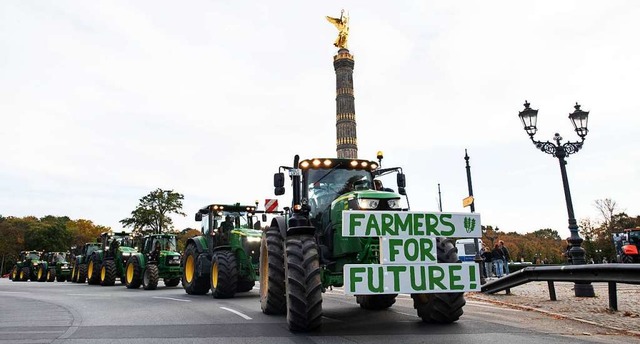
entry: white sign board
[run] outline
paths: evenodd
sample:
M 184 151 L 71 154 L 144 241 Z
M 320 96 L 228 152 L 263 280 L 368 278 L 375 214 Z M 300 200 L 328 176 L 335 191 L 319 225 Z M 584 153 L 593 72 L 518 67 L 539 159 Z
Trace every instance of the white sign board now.
M 399 237 L 403 238 L 416 237 L 445 237 L 468 238 L 482 238 L 480 216 L 476 213 L 450 213 L 428 212 L 390 212 L 349 210 L 342 213 L 342 235 L 346 237 Z
M 409 293 L 453 293 L 473 291 L 480 291 L 480 277 L 477 265 L 472 263 L 454 263 L 448 264 L 411 265 L 350 264 L 344 266 L 344 286 L 345 294 L 352 295 Z

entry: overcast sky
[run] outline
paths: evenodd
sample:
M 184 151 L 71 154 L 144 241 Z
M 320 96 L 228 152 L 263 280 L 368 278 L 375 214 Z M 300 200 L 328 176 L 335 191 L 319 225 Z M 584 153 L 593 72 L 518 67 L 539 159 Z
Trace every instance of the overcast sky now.
M 640 73 L 640 2 L 636 1 L 315 1 L 47 1 L 9 0 L 0 3 L 0 214 L 5 216 L 54 215 L 88 219 L 119 231 L 119 220 L 129 216 L 141 197 L 158 187 L 183 193 L 186 217 L 174 216 L 176 228 L 195 227 L 193 215 L 201 206 L 216 202 L 251 203 L 273 197 L 272 179 L 279 165 L 291 165 L 295 153 L 304 157 L 335 157 L 335 77 L 332 62 L 337 31 L 323 16 L 339 16 L 342 7 L 351 13 L 349 47 L 355 58 L 354 81 L 359 157 L 373 160 L 378 150 L 385 151 L 384 166 L 402 166 L 407 177 L 407 189 L 412 210 L 436 211 L 440 183 L 444 211 L 466 212 L 461 200 L 468 195 L 463 151 L 468 148 L 477 210 L 484 224 L 522 233 L 549 227 L 568 237 L 567 216 L 558 160 L 534 148 L 517 117 L 526 99 L 539 111 L 537 140 L 550 140 L 555 132 L 572 141 L 579 140 L 568 118 L 577 100 L 590 115 L 589 133 L 582 151 L 569 157 L 567 167 L 577 219 L 599 217 L 593 201 L 612 197 L 628 215 L 639 215 L 640 170 L 638 101 Z M 280 205 L 291 203 L 290 186 Z

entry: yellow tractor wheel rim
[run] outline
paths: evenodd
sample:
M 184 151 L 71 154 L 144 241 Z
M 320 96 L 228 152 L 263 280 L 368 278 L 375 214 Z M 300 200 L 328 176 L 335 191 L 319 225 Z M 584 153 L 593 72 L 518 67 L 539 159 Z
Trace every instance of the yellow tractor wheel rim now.
M 132 280 L 134 275 L 134 268 L 133 264 L 129 264 L 127 267 L 126 280 L 125 282 L 127 283 L 131 283 Z
M 47 280 L 50 280 L 51 274 L 51 273 L 52 272 L 48 271 L 46 276 Z
M 194 259 L 192 255 L 189 255 L 186 260 L 185 267 L 185 279 L 187 283 L 191 283 L 195 274 L 195 264 Z
M 89 278 L 91 278 L 93 274 L 93 261 L 90 261 L 88 267 L 88 273 L 87 273 Z
M 218 280 L 219 267 L 217 262 L 215 262 L 212 267 L 212 271 L 211 275 L 212 280 L 211 281 L 212 288 L 217 288 Z
M 21 270 L 19 275 L 21 280 L 24 279 L 24 272 L 22 271 Z
M 106 268 L 104 265 L 101 269 L 101 281 L 104 281 L 106 276 Z
M 42 274 L 43 274 L 42 268 L 39 268 L 38 271 L 37 275 L 37 279 L 40 280 L 42 278 Z

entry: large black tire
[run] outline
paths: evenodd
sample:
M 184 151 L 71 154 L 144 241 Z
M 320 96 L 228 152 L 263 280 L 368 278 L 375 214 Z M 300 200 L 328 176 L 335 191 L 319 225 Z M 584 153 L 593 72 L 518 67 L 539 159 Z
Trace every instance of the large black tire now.
M 236 292 L 247 292 L 252 290 L 255 285 L 255 281 L 251 279 L 244 278 L 240 278 L 238 281 Z
M 100 283 L 101 264 L 98 259 L 96 255 L 93 258 L 89 260 L 87 268 L 87 274 L 88 284 L 91 285 L 96 285 Z
M 35 280 L 39 282 L 45 282 L 47 279 L 47 271 L 48 271 L 42 263 L 41 265 L 39 265 L 37 270 Z
M 19 276 L 19 280 L 22 281 L 27 281 L 31 277 L 31 273 L 29 267 L 24 266 L 20 271 Z
M 320 271 L 318 249 L 313 235 L 295 235 L 287 238 L 285 242 L 285 273 L 287 284 L 286 292 L 287 312 L 287 322 L 291 331 L 308 331 L 316 329 L 321 325 L 322 309 L 322 285 L 320 275 Z
M 360 306 L 361 308 L 371 310 L 382 310 L 387 309 L 393 305 L 396 300 L 397 294 L 384 294 L 382 295 L 356 295 L 356 301 Z
M 277 227 L 270 227 L 267 231 L 263 233 L 261 242 L 259 270 L 260 280 L 260 299 L 262 312 L 266 314 L 286 314 L 287 310 L 286 306 L 285 289 L 284 252 L 284 242 Z
M 634 258 L 632 256 L 624 254 L 622 254 L 621 258 L 621 262 L 625 264 L 629 264 L 634 263 Z
M 458 320 L 463 313 L 463 308 L 466 303 L 464 297 L 464 293 L 434 293 L 432 294 L 410 294 L 414 302 L 414 307 L 417 311 L 418 315 L 424 322 L 445 324 L 452 323 Z M 437 257 L 438 263 L 454 263 L 459 262 L 456 249 L 451 239 L 445 238 L 437 238 Z
M 204 295 L 210 290 L 210 280 L 209 276 L 198 276 L 196 269 L 198 254 L 195 244 L 189 244 L 185 250 L 184 257 L 182 281 L 183 287 L 188 294 L 195 295 Z
M 11 270 L 9 278 L 13 281 L 16 281 L 18 275 L 18 271 L 17 266 L 13 266 L 12 270 Z
M 159 270 L 157 265 L 153 264 L 147 264 L 143 274 L 143 290 L 153 290 L 157 289 L 159 278 Z
M 83 284 L 86 282 L 87 278 L 87 264 L 81 264 L 78 269 L 76 282 L 79 283 Z
M 142 282 L 142 270 L 141 263 L 137 256 L 132 256 L 128 261 L 126 266 L 125 273 L 125 284 L 128 289 L 135 289 L 139 288 Z
M 56 278 L 56 271 L 54 267 L 52 267 L 48 269 L 46 280 L 48 282 L 54 282 Z
M 164 278 L 164 283 L 166 287 L 173 287 L 177 286 L 180 282 L 180 278 L 176 278 L 170 279 Z
M 116 275 L 116 265 L 114 260 L 107 260 L 103 262 L 100 275 L 100 286 L 111 286 L 115 285 Z
M 68 275 L 65 279 L 65 276 L 60 275 L 56 275 L 55 278 L 57 282 L 64 282 L 69 279 L 69 277 Z
M 232 251 L 219 251 L 214 253 L 212 260 L 210 278 L 211 276 L 211 289 L 213 298 L 232 298 L 236 294 L 238 279 L 238 271 L 236 258 Z

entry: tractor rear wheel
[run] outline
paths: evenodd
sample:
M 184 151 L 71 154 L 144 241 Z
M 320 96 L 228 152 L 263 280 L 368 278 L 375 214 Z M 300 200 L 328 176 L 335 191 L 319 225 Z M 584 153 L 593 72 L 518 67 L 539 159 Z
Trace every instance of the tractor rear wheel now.
M 211 273 L 211 289 L 213 298 L 231 298 L 236 294 L 238 279 L 238 273 L 236 257 L 232 251 L 218 251 L 213 254 Z
M 622 263 L 629 264 L 634 263 L 634 261 L 633 257 L 629 255 L 623 254 L 621 257 L 621 259 Z
M 290 330 L 295 331 L 309 331 L 317 328 L 321 325 L 322 309 L 322 285 L 320 277 L 320 271 L 318 249 L 313 235 L 295 235 L 286 238 L 285 263 L 285 273 L 287 281 L 286 296 L 287 316 L 287 320 Z
M 67 275 L 66 277 L 62 275 L 56 275 L 55 278 L 57 282 L 64 282 L 70 278 Z
M 128 289 L 136 289 L 140 287 L 142 276 L 142 270 L 141 263 L 137 256 L 132 256 L 128 261 L 126 266 L 125 273 L 125 284 Z
M 262 236 L 260 252 L 259 272 L 260 288 L 260 299 L 262 312 L 266 314 L 286 314 L 285 281 L 283 239 L 279 231 L 278 227 L 270 227 Z
M 97 258 L 98 257 L 91 259 L 90 259 L 88 264 L 87 273 L 88 284 L 92 285 L 96 285 L 100 283 L 100 277 L 101 265 Z
M 174 278 L 172 279 L 164 278 L 164 283 L 166 287 L 173 287 L 177 286 L 180 282 L 180 278 Z
M 39 282 L 43 282 L 47 280 L 47 269 L 43 266 L 45 265 L 39 265 L 38 268 L 36 275 L 36 280 Z
M 114 260 L 106 260 L 102 265 L 100 277 L 100 282 L 101 286 L 111 286 L 115 285 L 116 275 L 116 266 Z
M 46 280 L 47 282 L 51 282 L 55 281 L 56 276 L 56 272 L 54 267 L 52 267 L 48 269 Z
M 87 265 L 85 264 L 81 264 L 78 268 L 77 277 L 76 282 L 79 283 L 83 284 L 86 282 L 87 276 Z
M 210 279 L 205 276 L 198 276 L 196 269 L 198 254 L 195 244 L 189 244 L 186 249 L 184 255 L 184 264 L 183 262 L 184 271 L 182 277 L 182 283 L 183 287 L 188 294 L 197 295 L 204 295 L 210 290 Z
M 153 290 L 157 289 L 159 278 L 159 270 L 157 265 L 153 264 L 148 264 L 145 269 L 143 275 L 143 290 Z
M 25 281 L 29 280 L 31 273 L 29 267 L 23 267 L 20 271 L 19 280 L 21 281 Z
M 11 271 L 10 276 L 10 280 L 14 281 L 16 280 L 18 275 L 17 270 L 18 272 L 17 266 L 14 266 Z
M 360 307 L 364 309 L 371 310 L 382 310 L 387 309 L 393 305 L 396 300 L 397 294 L 384 294 L 382 295 L 356 295 L 356 300 Z
M 418 315 L 424 322 L 445 324 L 457 321 L 463 313 L 463 307 L 466 303 L 463 293 L 434 293 L 432 294 L 410 294 L 414 302 L 414 307 L 417 311 Z M 455 263 L 459 262 L 456 249 L 452 241 L 447 238 L 436 238 L 437 242 L 437 257 L 438 263 Z
M 255 285 L 255 281 L 253 279 L 247 278 L 242 278 L 238 280 L 238 282 L 236 292 L 247 292 L 252 290 Z

